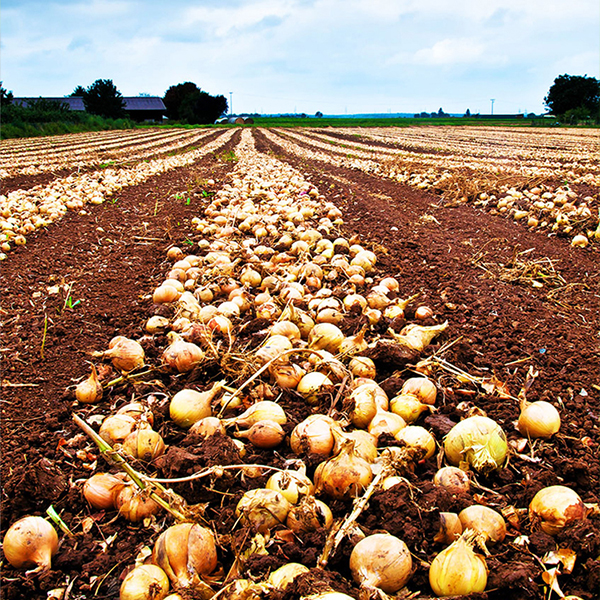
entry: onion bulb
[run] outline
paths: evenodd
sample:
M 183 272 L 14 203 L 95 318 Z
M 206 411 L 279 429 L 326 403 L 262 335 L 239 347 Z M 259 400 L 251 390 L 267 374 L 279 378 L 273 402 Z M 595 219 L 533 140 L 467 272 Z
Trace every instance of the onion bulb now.
M 523 401 L 521 404 L 521 410 L 518 421 L 518 430 L 522 435 L 533 439 L 538 438 L 548 438 L 559 431 L 561 423 L 559 412 L 553 405 L 545 401 L 539 401 L 531 402 Z
M 462 533 L 463 527 L 458 515 L 456 513 L 448 512 L 439 512 L 440 524 L 440 529 L 433 539 L 435 542 L 442 543 L 446 545 L 451 543 L 457 539 Z
M 457 596 L 483 592 L 487 583 L 488 568 L 484 557 L 473 552 L 474 540 L 475 535 L 469 530 L 434 558 L 429 569 L 429 580 L 431 588 L 437 596 Z
M 435 453 L 436 447 L 435 439 L 429 431 L 420 426 L 409 425 L 396 433 L 394 437 L 399 441 L 404 442 L 407 446 L 418 449 L 422 454 L 422 459 L 430 458 Z
M 351 406 L 349 413 L 350 420 L 357 428 L 366 428 L 374 417 L 377 412 L 378 408 L 375 398 L 376 394 L 374 388 L 367 386 L 359 386 L 350 394 L 349 399 Z
M 331 418 L 325 415 L 319 414 L 315 414 L 308 417 L 294 428 L 290 436 L 290 445 L 293 452 L 298 455 L 303 455 L 317 454 L 325 456 L 329 456 L 333 450 L 335 442 L 334 431 L 341 431 L 340 426 Z
M 400 416 L 408 423 L 415 422 L 423 412 L 431 409 L 430 405 L 422 403 L 416 396 L 406 393 L 402 393 L 390 400 L 390 411 Z
M 291 507 L 287 517 L 286 524 L 289 529 L 293 531 L 296 535 L 300 535 L 316 531 L 322 528 L 329 530 L 333 524 L 333 515 L 330 508 L 323 502 L 309 495 L 304 497 L 297 505 Z
M 431 380 L 426 377 L 413 377 L 406 380 L 401 389 L 401 394 L 411 394 L 417 397 L 422 403 L 430 405 L 435 404 L 437 394 L 437 390 L 435 384 Z
M 204 359 L 205 355 L 201 348 L 191 342 L 187 342 L 178 334 L 174 332 L 169 332 L 167 336 L 170 345 L 164 351 L 162 357 L 163 361 L 170 370 L 180 373 L 185 373 L 192 370 Z
M 433 483 L 437 486 L 453 489 L 458 489 L 464 492 L 468 492 L 470 488 L 470 481 L 467 473 L 457 467 L 447 466 L 439 469 L 434 476 Z
M 128 372 L 144 365 L 145 358 L 145 354 L 141 345 L 135 341 L 122 336 L 117 336 L 109 342 L 109 349 L 100 353 L 93 353 L 93 356 L 100 356 L 104 358 L 110 358 L 114 367 L 122 371 Z
M 585 519 L 587 515 L 587 509 L 578 494 L 573 490 L 565 486 L 557 485 L 544 488 L 535 495 L 529 506 L 529 516 L 532 522 L 538 523 L 543 531 L 549 535 L 556 535 L 566 526 L 571 524 L 575 521 Z
M 376 378 L 376 368 L 374 363 L 371 358 L 360 356 L 356 356 L 351 359 L 349 366 L 350 370 L 354 377 L 366 377 L 372 379 Z
M 471 529 L 482 536 L 485 542 L 495 543 L 503 541 L 506 535 L 506 524 L 503 516 L 496 511 L 486 506 L 478 505 L 471 505 L 460 512 L 458 516 L 464 530 Z
M 128 435 L 123 442 L 123 451 L 131 457 L 144 461 L 151 461 L 161 455 L 165 452 L 165 444 L 159 433 L 148 427 L 148 428 L 137 429 Z
M 318 371 L 315 371 L 308 373 L 301 378 L 296 389 L 306 400 L 310 404 L 316 404 L 318 400 L 318 393 L 326 386 L 331 386 L 334 384 L 328 376 Z
M 112 445 L 116 443 L 122 443 L 127 436 L 131 433 L 139 426 L 149 427 L 148 423 L 140 422 L 130 415 L 124 414 L 111 415 L 104 419 L 100 427 L 99 433 L 100 437 Z
M 120 600 L 163 600 L 167 595 L 169 591 L 169 580 L 166 574 L 160 567 L 150 564 L 135 567 L 124 579 L 120 588 Z
M 6 533 L 2 545 L 4 554 L 9 563 L 16 569 L 35 567 L 32 572 L 41 572 L 51 568 L 51 560 L 58 550 L 58 536 L 53 526 L 44 518 L 37 516 L 26 516 L 13 523 Z
M 84 380 L 76 386 L 75 392 L 77 400 L 82 403 L 94 403 L 98 402 L 102 399 L 103 391 L 95 366 L 92 363 L 91 368 L 91 373 L 88 379 Z
M 174 586 L 189 587 L 198 583 L 203 575 L 209 575 L 216 569 L 218 560 L 215 539 L 211 530 L 194 523 L 179 523 L 168 528 L 157 538 L 152 554 L 153 562 L 162 568 Z
M 200 392 L 190 389 L 183 389 L 176 393 L 171 400 L 169 407 L 170 418 L 178 425 L 184 428 L 188 428 L 201 419 L 212 416 L 211 403 L 214 398 L 221 390 L 224 382 L 216 382 L 208 391 Z
M 242 414 L 238 416 L 223 420 L 225 426 L 235 425 L 243 427 L 250 427 L 256 423 L 263 420 L 270 420 L 282 425 L 286 425 L 287 419 L 284 409 L 276 402 L 264 400 L 256 403 L 251 406 Z
M 368 425 L 368 432 L 377 438 L 382 434 L 389 434 L 393 436 L 407 425 L 406 421 L 400 416 L 392 412 L 379 410 Z
M 248 430 L 237 432 L 236 437 L 246 438 L 256 447 L 266 449 L 274 448 L 280 444 L 285 436 L 285 432 L 279 423 L 270 419 L 263 419 L 253 424 Z
M 334 446 L 334 454 L 336 454 L 346 440 L 350 440 L 354 441 L 354 450 L 357 455 L 372 464 L 377 458 L 377 439 L 369 432 L 359 429 L 347 433 L 345 432 L 340 435 L 335 435 L 336 442 Z
M 333 353 L 337 352 L 345 336 L 341 330 L 335 325 L 331 323 L 318 323 L 313 327 L 308 336 L 309 347 L 314 350 L 326 350 Z
M 370 484 L 373 476 L 370 465 L 367 461 L 357 455 L 354 448 L 355 442 L 347 439 L 343 444 L 338 454 L 332 458 L 317 465 L 314 476 L 316 493 L 323 493 L 334 499 L 349 499 L 357 496 Z
M 303 497 L 314 494 L 314 486 L 311 480 L 306 474 L 306 469 L 303 465 L 298 471 L 290 470 L 278 471 L 271 475 L 266 484 L 266 488 L 280 492 L 292 505 L 297 504 Z
M 105 473 L 96 473 L 86 480 L 83 486 L 83 494 L 90 505 L 99 510 L 110 510 L 115 508 L 115 495 L 126 485 L 127 479 L 123 474 L 116 475 Z
M 412 569 L 412 561 L 410 553 L 405 543 L 397 537 L 387 533 L 369 535 L 358 542 L 351 553 L 349 564 L 355 582 L 367 588 L 378 588 L 389 594 L 394 594 L 404 586 L 411 577 Z
M 260 533 L 265 533 L 280 524 L 284 523 L 291 507 L 291 505 L 281 493 L 270 489 L 261 488 L 257 488 L 248 491 L 244 494 L 238 503 L 236 509 L 236 515 L 244 525 L 252 527 L 256 531 Z
M 219 418 L 210 416 L 211 417 L 206 417 L 195 422 L 189 430 L 189 433 L 197 435 L 203 438 L 207 438 L 218 433 L 226 436 L 226 429 Z
M 490 418 L 482 416 L 472 416 L 456 424 L 447 435 L 444 441 L 444 449 L 447 460 L 454 466 L 460 466 L 461 462 L 467 463 L 476 471 L 490 471 L 502 468 L 508 452 L 508 446 L 505 434 L 499 425 Z
M 156 502 L 132 485 L 128 485 L 119 490 L 115 497 L 115 506 L 119 513 L 131 522 L 139 522 L 159 512 L 161 508 Z
M 309 569 L 304 565 L 297 563 L 288 563 L 272 572 L 267 579 L 267 582 L 279 590 L 285 590 L 288 585 L 293 582 L 294 578 L 300 574 L 309 572 Z
M 300 600 L 354 600 L 354 598 L 346 594 L 339 592 L 331 591 L 327 591 L 300 597 Z

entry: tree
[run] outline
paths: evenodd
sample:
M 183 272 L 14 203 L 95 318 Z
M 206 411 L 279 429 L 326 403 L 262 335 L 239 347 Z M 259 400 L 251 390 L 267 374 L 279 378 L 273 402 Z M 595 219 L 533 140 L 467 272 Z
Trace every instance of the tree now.
M 471 118 L 471 113 L 469 108 L 467 108 L 465 113 L 464 116 L 465 117 L 469 118 L 470 116 Z
M 589 114 L 597 116 L 600 102 L 600 81 L 593 77 L 581 76 L 573 76 L 566 74 L 557 77 L 548 92 L 544 100 L 545 105 L 549 108 L 551 114 L 558 116 L 563 116 L 569 111 L 581 108 L 587 110 Z
M 108 118 L 120 118 L 125 116 L 125 102 L 121 93 L 111 80 L 103 79 L 98 79 L 86 89 L 83 95 L 83 100 L 86 112 L 102 116 Z
M 12 91 L 8 91 L 2 86 L 2 82 L 0 80 L 0 101 L 4 104 L 11 104 L 13 100 L 14 97 Z
M 70 97 L 82 97 L 85 95 L 86 91 L 87 90 L 83 87 L 84 86 L 78 85 L 70 95 Z
M 321 111 L 317 111 L 315 114 L 315 117 L 320 118 L 324 117 L 323 116 L 323 113 Z
M 219 117 L 227 112 L 228 108 L 227 100 L 223 95 L 213 96 L 203 91 L 195 84 L 190 81 L 170 87 L 166 92 L 163 100 L 167 111 L 167 117 L 172 120 L 184 121 L 190 124 L 213 124 Z

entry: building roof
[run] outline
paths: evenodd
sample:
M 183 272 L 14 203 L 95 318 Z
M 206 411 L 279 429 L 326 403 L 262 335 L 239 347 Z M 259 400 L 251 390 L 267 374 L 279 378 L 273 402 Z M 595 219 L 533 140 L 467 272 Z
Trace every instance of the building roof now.
M 126 111 L 150 111 L 148 110 L 166 112 L 166 108 L 161 97 L 143 96 L 136 97 L 123 97 Z M 13 103 L 26 107 L 32 102 L 42 99 L 64 103 L 68 105 L 70 110 L 79 111 L 84 111 L 85 107 L 83 102 L 83 98 L 78 96 L 71 96 L 67 97 L 37 97 L 39 98 L 28 97 L 14 98 Z

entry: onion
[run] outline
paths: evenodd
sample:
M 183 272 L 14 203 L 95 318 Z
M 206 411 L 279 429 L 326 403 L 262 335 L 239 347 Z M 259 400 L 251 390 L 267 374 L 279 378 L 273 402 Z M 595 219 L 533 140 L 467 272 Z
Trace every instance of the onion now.
M 386 433 L 393 436 L 407 425 L 406 421 L 400 416 L 392 412 L 379 410 L 368 425 L 368 429 L 369 433 L 376 437 L 382 434 Z
M 446 512 L 439 512 L 440 522 L 440 528 L 438 532 L 434 537 L 434 541 L 440 543 L 449 544 L 456 540 L 462 533 L 463 527 L 458 515 L 456 513 Z
M 462 470 L 456 467 L 450 466 L 446 466 L 438 470 L 434 476 L 433 482 L 437 486 L 445 487 L 451 489 L 458 489 L 464 492 L 468 492 L 470 488 L 470 481 L 468 475 Z
M 286 364 L 279 364 L 276 362 L 269 367 L 269 371 L 276 384 L 285 389 L 295 389 L 304 375 L 307 373 L 298 365 L 290 363 Z
M 373 463 L 377 458 L 377 438 L 368 432 L 363 430 L 358 429 L 353 431 L 339 435 L 335 435 L 336 442 L 334 446 L 334 454 L 337 454 L 346 440 L 350 440 L 354 441 L 354 453 L 368 462 Z
M 190 389 L 183 389 L 176 393 L 171 400 L 169 407 L 170 418 L 178 425 L 184 428 L 188 428 L 201 419 L 212 415 L 211 405 L 212 401 L 222 388 L 224 382 L 218 382 L 213 384 L 210 390 L 200 392 Z
M 306 474 L 306 469 L 303 465 L 298 471 L 289 470 L 279 471 L 270 476 L 266 484 L 266 488 L 279 492 L 293 505 L 297 504 L 303 497 L 314 494 L 314 486 L 311 480 Z
M 150 564 L 135 567 L 124 579 L 120 588 L 120 600 L 163 600 L 167 595 L 169 591 L 169 580 L 166 574 L 160 567 Z
M 236 516 L 238 516 L 244 525 L 250 526 L 256 531 L 260 533 L 265 533 L 274 527 L 285 522 L 291 505 L 281 493 L 270 489 L 260 488 L 247 491 L 238 503 L 236 509 Z
M 217 551 L 214 536 L 211 530 L 194 523 L 180 523 L 167 528 L 157 539 L 152 554 L 153 562 L 162 568 L 174 586 L 187 587 L 199 584 L 201 576 L 210 574 L 217 568 Z
M 273 324 L 270 330 L 270 335 L 282 335 L 290 339 L 290 340 L 301 339 L 301 332 L 298 326 L 293 322 L 289 320 L 284 320 Z
M 400 416 L 408 423 L 416 421 L 423 412 L 430 409 L 430 405 L 420 402 L 416 396 L 406 393 L 402 393 L 390 400 L 390 411 Z
M 210 416 L 195 422 L 189 429 L 189 433 L 192 434 L 198 435 L 203 438 L 207 438 L 218 433 L 226 435 L 226 429 L 219 418 Z
M 297 505 L 292 506 L 288 514 L 286 524 L 289 529 L 293 531 L 296 535 L 300 535 L 323 529 L 330 530 L 333 524 L 333 515 L 329 507 L 323 502 L 311 496 L 305 496 Z
M 539 401 L 531 402 L 523 401 L 521 404 L 521 410 L 518 421 L 518 429 L 521 434 L 530 438 L 548 438 L 559 431 L 561 423 L 559 412 L 553 405 L 545 401 Z
M 485 472 L 498 469 L 503 466 L 508 452 L 508 446 L 505 434 L 499 425 L 490 418 L 482 416 L 474 416 L 461 421 L 450 430 L 444 441 L 444 449 L 447 460 L 454 466 L 459 466 L 462 461 L 476 470 Z
M 406 544 L 398 538 L 388 533 L 381 533 L 367 536 L 356 544 L 350 556 L 349 566 L 354 580 L 359 584 L 367 588 L 378 588 L 389 594 L 393 594 L 401 589 L 410 579 L 412 572 L 412 559 Z
M 371 387 L 362 385 L 355 389 L 350 395 L 348 399 L 351 407 L 349 414 L 351 422 L 357 427 L 362 428 L 366 428 L 374 417 L 377 412 L 378 408 L 375 398 L 376 394 L 375 390 Z
M 38 516 L 26 516 L 13 523 L 6 533 L 2 545 L 4 554 L 8 562 L 15 568 L 19 569 L 23 568 L 34 567 L 33 572 L 39 572 L 51 569 L 51 560 L 58 550 L 58 536 L 53 526 L 43 518 Z
M 434 437 L 424 427 L 409 425 L 396 433 L 394 437 L 399 441 L 403 442 L 408 446 L 420 450 L 422 454 L 422 459 L 430 458 L 435 453 L 436 445 Z
M 349 355 L 353 355 L 358 354 L 364 351 L 368 348 L 368 344 L 364 338 L 367 327 L 363 327 L 358 334 L 344 338 L 339 346 L 338 351 L 340 354 Z
M 354 598 L 346 594 L 338 592 L 332 591 L 327 591 L 300 597 L 300 600 L 354 600 Z
M 431 380 L 426 377 L 414 377 L 406 380 L 401 389 L 401 394 L 411 394 L 417 397 L 422 403 L 430 405 L 435 404 L 437 394 L 437 390 L 435 384 Z
M 165 444 L 160 434 L 150 428 L 143 428 L 135 430 L 127 436 L 123 442 L 123 451 L 130 456 L 137 459 L 145 461 L 151 461 L 161 455 L 165 452 Z
M 486 586 L 488 570 L 485 558 L 473 551 L 474 539 L 474 533 L 470 531 L 464 533 L 461 537 L 440 553 L 433 559 L 429 572 L 429 582 L 434 593 L 439 596 L 457 596 L 483 592 Z
M 118 335 L 109 342 L 109 349 L 100 353 L 93 353 L 93 356 L 100 356 L 106 358 L 110 358 L 114 367 L 122 371 L 128 372 L 144 365 L 145 357 L 144 351 L 141 345 L 135 341 Z
M 159 512 L 161 508 L 155 501 L 148 497 L 146 497 L 144 492 L 139 490 L 132 485 L 129 485 L 124 487 L 115 494 L 115 506 L 119 513 L 132 522 L 139 522 Z
M 153 302 L 156 304 L 161 304 L 168 303 L 172 302 L 176 300 L 181 296 L 181 292 L 173 286 L 169 284 L 164 283 L 155 289 L 153 296 Z
M 285 432 L 279 423 L 270 419 L 264 419 L 255 423 L 246 431 L 240 431 L 235 434 L 237 437 L 246 438 L 256 447 L 266 449 L 274 448 L 280 444 L 285 436 Z
M 140 422 L 130 415 L 124 414 L 117 414 L 106 417 L 100 426 L 99 435 L 112 446 L 116 443 L 122 443 L 128 435 L 134 431 L 139 426 L 150 427 L 147 423 Z
M 297 563 L 289 563 L 284 565 L 271 573 L 267 579 L 267 582 L 279 590 L 285 590 L 290 583 L 292 583 L 296 576 L 309 572 L 309 569 L 304 565 Z
M 428 306 L 423 305 L 416 308 L 415 313 L 415 318 L 419 320 L 424 320 L 433 317 L 433 310 Z
M 336 354 L 345 336 L 337 326 L 331 323 L 316 323 L 308 336 L 309 347 L 314 350 L 326 350 Z
M 358 377 L 365 377 L 369 378 L 374 379 L 376 375 L 376 368 L 374 363 L 371 358 L 364 357 L 358 356 L 360 357 L 353 357 L 349 364 L 350 371 L 351 371 L 353 376 Z
M 92 363 L 91 368 L 91 373 L 88 379 L 78 384 L 75 391 L 76 397 L 77 400 L 82 403 L 94 403 L 98 402 L 102 399 L 103 391 L 95 366 Z
M 325 494 L 335 499 L 347 499 L 355 497 L 360 493 L 370 484 L 373 475 L 369 463 L 355 453 L 353 440 L 348 440 L 343 443 L 338 455 L 318 465 L 315 471 L 314 479 L 316 492 Z
M 83 494 L 87 501 L 95 508 L 101 510 L 110 510 L 115 508 L 115 495 L 126 485 L 127 479 L 123 474 L 114 475 L 106 473 L 96 473 L 86 480 L 83 486 Z
M 460 512 L 458 516 L 464 530 L 471 529 L 483 536 L 485 542 L 495 543 L 503 541 L 506 535 L 506 524 L 501 514 L 488 507 L 480 505 L 471 505 Z
M 167 365 L 170 370 L 182 373 L 188 372 L 195 368 L 205 357 L 204 352 L 195 344 L 183 340 L 179 334 L 170 331 L 167 337 L 169 341 L 169 345 L 164 351 L 162 356 L 163 362 Z
M 169 319 L 158 315 L 154 315 L 147 320 L 145 328 L 148 333 L 152 334 L 161 333 L 166 330 L 169 326 Z
M 329 456 L 332 452 L 335 444 L 334 431 L 340 431 L 340 426 L 333 419 L 325 415 L 316 414 L 308 417 L 294 428 L 290 436 L 290 445 L 293 452 L 298 455 L 303 454 L 307 455 L 314 454 Z
M 310 404 L 316 404 L 318 400 L 318 394 L 322 391 L 325 386 L 331 386 L 334 384 L 328 376 L 318 371 L 314 371 L 309 373 L 308 373 L 301 378 L 296 389 L 306 400 Z
M 578 494 L 573 490 L 565 486 L 556 485 L 544 488 L 535 495 L 529 506 L 529 514 L 531 521 L 535 524 L 539 523 L 542 530 L 549 535 L 556 535 L 565 527 L 578 520 L 586 519 L 587 509 Z
M 243 427 L 250 427 L 256 423 L 263 420 L 270 420 L 282 425 L 286 425 L 287 419 L 284 409 L 280 405 L 275 402 L 266 400 L 257 402 L 251 406 L 242 414 L 236 417 L 223 420 L 225 426 L 235 425 Z

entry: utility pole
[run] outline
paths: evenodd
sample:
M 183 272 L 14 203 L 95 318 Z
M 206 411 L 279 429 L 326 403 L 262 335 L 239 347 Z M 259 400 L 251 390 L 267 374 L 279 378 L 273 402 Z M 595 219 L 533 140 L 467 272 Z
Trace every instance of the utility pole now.
M 491 113 L 493 116 L 493 110 L 495 99 L 491 99 Z
M 232 96 L 233 92 L 229 92 L 230 96 L 230 116 L 231 118 L 233 113 L 232 104 Z

